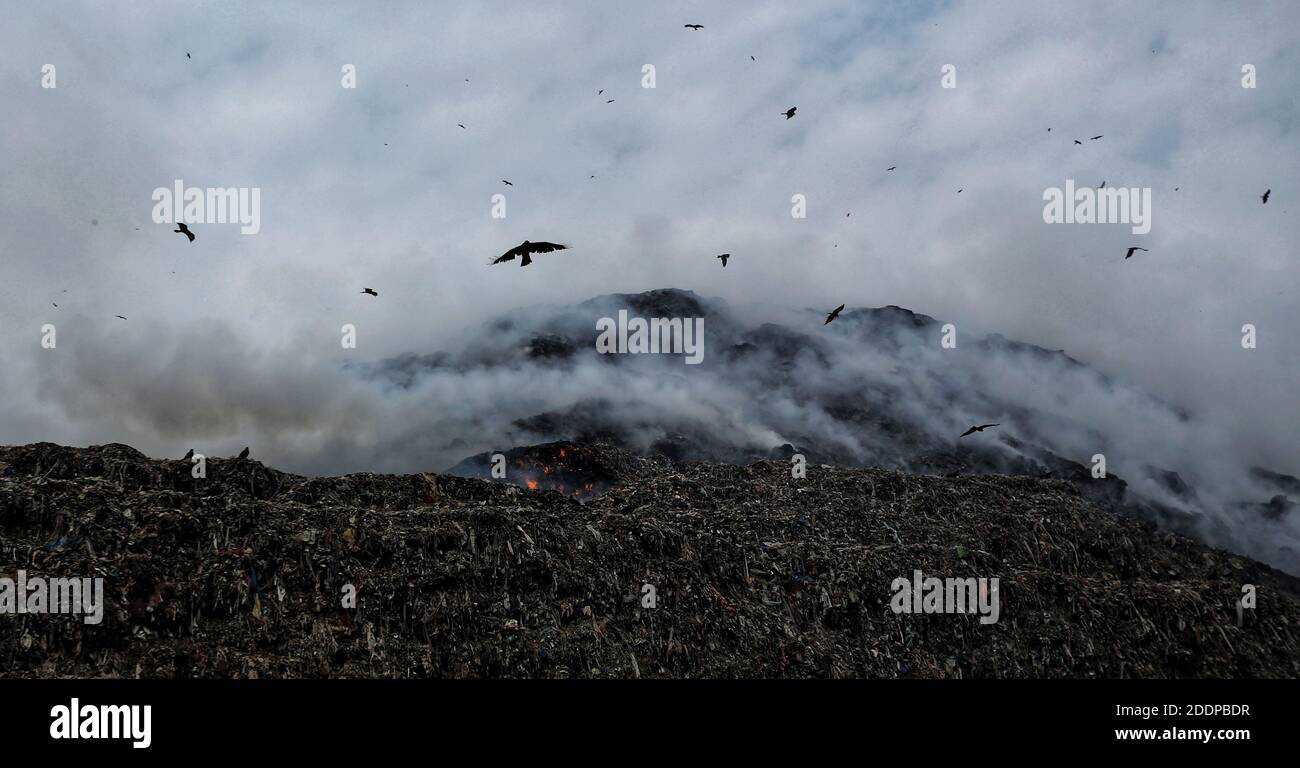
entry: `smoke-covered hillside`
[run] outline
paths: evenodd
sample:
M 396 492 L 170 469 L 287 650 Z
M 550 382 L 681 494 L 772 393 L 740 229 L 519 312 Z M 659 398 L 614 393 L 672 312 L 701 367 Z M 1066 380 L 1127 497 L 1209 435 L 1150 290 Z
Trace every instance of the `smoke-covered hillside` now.
M 435 455 L 448 466 L 463 457 L 546 441 L 605 442 L 637 452 L 684 460 L 743 462 L 803 453 L 810 463 L 881 467 L 944 475 L 996 473 L 1055 477 L 1073 482 L 1089 497 L 1300 574 L 1294 467 L 1255 468 L 1237 461 L 1209 423 L 1058 352 L 996 336 L 971 338 L 954 329 L 955 347 L 943 346 L 944 322 L 903 308 L 847 309 L 832 323 L 824 323 L 825 310 L 771 312 L 782 322 L 764 322 L 719 300 L 671 289 L 600 297 L 573 306 L 536 308 L 512 313 L 488 324 L 459 350 L 401 356 L 358 371 L 406 402 L 428 404 L 407 419 L 420 430 L 421 455 Z M 598 319 L 617 318 L 621 309 L 630 317 L 704 319 L 703 360 L 691 366 L 682 354 L 598 354 Z M 1098 455 L 1105 456 L 1106 479 L 1095 479 L 1091 471 Z M 999 423 L 994 429 L 961 438 L 969 425 Z M 458 471 L 478 473 L 473 461 Z

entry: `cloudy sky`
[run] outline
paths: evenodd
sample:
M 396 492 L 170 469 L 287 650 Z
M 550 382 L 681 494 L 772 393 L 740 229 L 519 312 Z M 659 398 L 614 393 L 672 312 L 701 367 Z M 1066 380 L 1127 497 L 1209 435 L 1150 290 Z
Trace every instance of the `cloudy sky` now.
M 972 2 L 536 3 L 222 3 L 68 2 L 5 8 L 0 29 L 0 361 L 0 442 L 129 443 L 152 455 L 176 455 L 195 444 L 216 455 L 250 444 L 264 461 L 295 471 L 341 468 L 320 457 L 346 444 L 350 470 L 373 469 L 364 457 L 400 419 L 382 393 L 339 377 L 340 364 L 447 347 L 491 317 L 527 305 L 572 303 L 601 294 L 677 286 L 753 308 L 901 305 L 957 324 L 960 334 L 998 332 L 1073 356 L 1194 412 L 1225 430 L 1233 453 L 1300 474 L 1300 273 L 1296 195 L 1300 168 L 1300 5 L 1293 3 Z M 244 236 L 235 224 L 197 224 L 194 244 L 152 220 L 154 189 L 180 180 L 191 186 L 260 188 L 261 232 Z M 1044 224 L 1043 191 L 1066 183 L 1151 188 L 1152 231 L 1136 236 L 1123 224 Z M 522 239 L 568 241 L 573 251 L 541 258 L 527 269 L 485 263 Z M 340 349 L 339 328 L 356 324 L 358 349 Z M 1240 346 L 1244 323 L 1258 327 L 1258 349 Z M 43 324 L 56 325 L 57 348 L 40 348 Z M 793 194 L 807 196 L 807 218 L 791 217 Z M 341 88 L 343 66 L 356 66 L 356 89 Z M 491 217 L 494 194 L 506 195 L 506 218 Z M 956 67 L 956 88 L 940 87 L 945 64 Z M 1256 67 L 1257 88 L 1241 87 L 1245 64 Z M 656 88 L 642 88 L 643 65 L 655 66 Z M 55 66 L 56 88 L 41 87 L 45 64 Z M 726 250 L 735 256 L 725 271 L 712 256 Z M 1130 244 L 1150 249 L 1125 262 Z

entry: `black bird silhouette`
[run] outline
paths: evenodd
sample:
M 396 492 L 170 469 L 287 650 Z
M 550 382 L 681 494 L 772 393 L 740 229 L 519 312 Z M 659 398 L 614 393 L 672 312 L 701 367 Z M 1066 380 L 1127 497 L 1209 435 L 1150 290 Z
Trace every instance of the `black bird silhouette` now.
M 796 114 L 797 107 L 791 107 L 786 111 L 781 114 L 784 114 L 787 120 L 792 118 Z
M 192 58 L 190 53 L 188 51 L 186 54 L 187 59 L 188 59 Z
M 240 453 L 237 458 L 241 460 L 248 458 L 250 451 L 249 447 L 245 447 Z
M 366 294 L 373 296 L 378 296 L 377 292 L 371 288 L 363 288 L 361 293 Z
M 610 103 L 614 103 L 615 100 L 613 99 L 609 99 L 611 100 L 607 100 L 606 104 Z
M 892 166 L 886 169 L 887 171 L 891 171 L 895 170 L 897 166 Z
M 531 254 L 549 253 L 554 251 L 568 249 L 567 245 L 548 242 L 531 242 L 526 240 L 519 245 L 507 251 L 492 261 L 492 265 L 513 260 L 517 257 L 521 257 L 520 267 L 525 267 L 532 263 Z
M 191 447 L 184 456 L 182 460 L 187 461 L 191 460 L 194 455 L 194 451 Z
M 462 124 L 458 123 L 458 126 L 462 128 L 463 129 L 465 129 L 465 126 Z
M 177 225 L 177 229 L 173 230 L 174 233 L 180 233 L 186 235 L 189 241 L 192 242 L 195 240 L 195 236 L 188 228 L 184 222 L 179 222 Z
M 715 257 L 721 260 L 724 268 L 725 268 L 730 257 L 730 253 L 724 253 Z
M 1271 193 L 1271 189 L 1268 189 L 1261 197 L 1262 203 L 1267 204 L 1269 197 Z
M 683 28 L 689 28 L 697 31 L 703 28 L 703 25 L 697 24 L 685 24 Z
M 1106 185 L 1106 184 L 1105 180 L 1102 181 L 1099 187 L 1099 189 L 1104 189 Z
M 1144 252 L 1148 252 L 1148 249 L 1143 248 L 1135 246 L 1128 248 L 1125 258 L 1126 259 L 1130 258 L 1134 252 L 1139 250 Z
M 1082 141 L 1076 139 L 1075 141 L 1074 139 L 1074 144 L 1078 145 L 1082 145 Z
M 993 424 L 988 424 L 973 426 L 961 435 L 961 438 L 977 432 L 981 432 L 988 428 L 999 426 L 1000 425 L 995 423 Z
M 513 184 L 507 180 L 502 179 L 504 180 L 501 181 L 505 184 L 509 186 L 513 186 Z
M 126 316 L 116 315 L 114 316 L 120 319 L 127 320 Z
M 845 304 L 841 304 L 841 305 L 829 313 L 828 314 L 826 319 L 824 325 L 828 324 L 839 316 L 840 312 L 845 308 Z
M 1089 140 L 1097 140 L 1103 137 L 1102 135 L 1097 135 L 1089 138 L 1091 139 Z
M 752 61 L 756 61 L 755 57 L 752 54 L 750 57 Z

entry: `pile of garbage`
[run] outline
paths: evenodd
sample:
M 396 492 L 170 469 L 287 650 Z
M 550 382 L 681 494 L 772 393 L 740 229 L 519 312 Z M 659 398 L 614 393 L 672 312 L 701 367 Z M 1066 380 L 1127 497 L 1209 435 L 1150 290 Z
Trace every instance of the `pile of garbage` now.
M 446 475 L 299 477 L 244 459 L 206 459 L 206 477 L 194 478 L 190 461 L 151 459 L 124 445 L 76 448 L 39 444 L 0 449 L 0 576 L 101 578 L 104 606 L 98 624 L 76 614 L 0 613 L 0 677 L 1300 677 L 1300 592 L 1294 579 L 1260 564 L 1100 510 L 1062 481 L 996 476 L 949 478 L 813 465 L 798 479 L 787 462 L 684 464 L 628 458 L 610 475 L 608 491 L 581 501 L 569 493 Z M 950 601 L 900 597 L 901 583 L 963 578 L 978 587 L 980 612 L 954 612 Z

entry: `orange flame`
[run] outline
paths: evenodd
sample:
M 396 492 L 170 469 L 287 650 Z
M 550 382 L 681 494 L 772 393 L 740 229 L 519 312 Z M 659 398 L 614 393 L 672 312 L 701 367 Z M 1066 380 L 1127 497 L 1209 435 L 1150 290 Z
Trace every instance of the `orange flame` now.
M 529 480 L 525 482 L 529 490 L 536 490 L 538 486 L 537 481 L 533 480 Z

